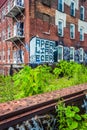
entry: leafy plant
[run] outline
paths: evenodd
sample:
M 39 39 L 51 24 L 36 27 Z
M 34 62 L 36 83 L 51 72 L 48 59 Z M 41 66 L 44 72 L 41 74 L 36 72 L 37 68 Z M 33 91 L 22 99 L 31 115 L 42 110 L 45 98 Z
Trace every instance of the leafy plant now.
M 57 120 L 58 126 L 58 130 L 86 130 L 87 128 L 87 114 L 81 115 L 79 114 L 80 110 L 77 106 L 64 106 L 66 105 L 62 102 L 59 102 L 56 110 L 57 114 Z
M 0 102 L 2 102 L 17 99 L 33 95 L 47 92 L 64 88 L 76 85 L 76 84 L 80 84 L 85 83 L 87 82 L 87 67 L 83 65 L 75 63 L 75 62 L 60 61 L 60 62 L 55 65 L 56 67 L 54 69 L 48 66 L 44 65 L 41 66 L 41 65 L 36 68 L 32 69 L 32 68 L 28 66 L 24 66 L 24 68 L 22 69 L 17 73 L 12 76 L 14 77 L 6 76 L 0 76 Z
M 17 98 L 21 96 L 24 97 L 33 95 L 41 93 L 44 93 L 46 89 L 46 88 L 49 84 L 49 80 L 53 77 L 51 73 L 50 74 L 50 70 L 51 68 L 46 66 L 46 65 L 42 66 L 38 66 L 37 68 L 33 69 L 31 67 L 27 66 L 25 66 L 23 70 L 22 70 L 17 74 L 13 76 L 14 81 L 14 85 L 15 87 L 19 87 L 19 91 L 20 89 L 22 93 L 23 94 L 19 96 L 19 94 L 18 92 Z

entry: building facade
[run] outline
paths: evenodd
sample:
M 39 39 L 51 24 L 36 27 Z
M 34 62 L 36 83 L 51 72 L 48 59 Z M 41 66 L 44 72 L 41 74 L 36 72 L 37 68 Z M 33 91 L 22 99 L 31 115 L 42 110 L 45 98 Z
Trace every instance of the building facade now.
M 14 68 L 20 68 L 22 64 L 35 64 L 50 63 L 59 62 L 60 60 L 75 61 L 79 63 L 87 63 L 87 31 L 87 1 L 85 0 L 5 0 L 1 2 L 0 11 L 0 73 L 6 74 L 9 73 L 10 69 L 10 65 L 12 64 Z

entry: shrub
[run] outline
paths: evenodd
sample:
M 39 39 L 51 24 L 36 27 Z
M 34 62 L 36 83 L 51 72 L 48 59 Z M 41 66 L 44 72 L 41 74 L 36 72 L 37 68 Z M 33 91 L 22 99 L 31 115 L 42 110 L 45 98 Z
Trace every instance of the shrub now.
M 79 114 L 80 110 L 77 106 L 67 106 L 65 107 L 64 103 L 60 102 L 59 102 L 56 110 L 57 114 L 57 120 L 58 126 L 58 130 L 86 130 L 87 128 L 87 114 L 81 115 Z
M 46 66 L 46 65 L 42 66 L 38 66 L 37 68 L 33 69 L 31 67 L 27 66 L 23 67 L 25 68 L 23 69 L 17 74 L 13 76 L 14 81 L 14 85 L 15 87 L 19 87 L 19 91 L 20 89 L 22 93 L 23 94 L 19 95 L 20 91 L 19 92 L 17 96 L 17 98 L 21 96 L 24 97 L 33 95 L 41 93 L 44 93 L 46 91 L 46 87 L 48 87 L 49 81 L 53 76 L 52 75 L 50 72 L 50 70 L 51 68 Z

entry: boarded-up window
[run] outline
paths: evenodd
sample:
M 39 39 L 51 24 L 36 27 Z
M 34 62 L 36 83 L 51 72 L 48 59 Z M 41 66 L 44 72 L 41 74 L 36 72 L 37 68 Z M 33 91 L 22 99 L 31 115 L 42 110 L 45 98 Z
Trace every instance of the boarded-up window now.
M 45 21 L 49 23 L 50 23 L 50 16 L 46 14 L 43 14 L 43 21 Z
M 43 26 L 44 32 L 49 32 L 50 24 L 50 16 L 46 14 L 43 14 L 43 24 L 44 28 Z

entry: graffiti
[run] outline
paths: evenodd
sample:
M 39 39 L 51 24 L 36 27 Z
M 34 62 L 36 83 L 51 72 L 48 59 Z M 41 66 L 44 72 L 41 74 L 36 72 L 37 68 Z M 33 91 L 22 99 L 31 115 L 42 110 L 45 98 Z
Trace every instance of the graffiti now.
M 70 51 L 69 47 L 64 47 L 63 50 L 63 59 L 69 61 L 70 59 Z
M 62 40 L 56 41 L 52 41 L 48 40 L 35 37 L 31 39 L 30 44 L 30 63 L 36 63 L 38 64 L 48 62 L 46 63 L 51 63 L 60 61 L 61 59 L 63 60 L 70 61 L 74 61 L 78 63 L 82 63 L 87 64 L 87 52 L 84 51 L 82 47 L 81 49 L 80 46 L 78 49 L 74 49 L 76 48 L 71 46 L 72 47 L 69 47 L 64 45 L 64 41 Z M 60 45 L 62 49 L 60 50 L 59 51 L 59 47 Z M 63 48 L 63 52 L 62 50 Z
M 84 100 L 83 101 L 84 105 L 83 103 L 82 108 L 86 109 L 85 110 L 85 113 L 87 113 L 87 95 L 86 95 Z
M 48 40 L 37 38 L 36 37 L 32 39 L 30 43 L 30 63 L 37 63 L 37 64 L 49 62 L 53 63 L 54 61 L 54 50 L 55 42 Z M 31 58 L 34 57 L 33 59 Z
M 79 50 L 77 50 L 79 49 L 75 50 L 74 54 L 75 56 L 74 60 L 78 63 L 79 63 Z
M 57 124 L 56 126 L 57 122 L 56 118 L 52 115 L 48 114 L 50 115 L 46 114 L 48 115 L 40 116 L 36 116 L 28 120 L 21 123 L 22 124 L 17 124 L 17 125 L 13 127 L 14 126 L 9 127 L 8 130 L 57 130 Z
M 83 56 L 84 62 L 86 65 L 87 63 L 87 52 L 84 52 L 84 58 Z

